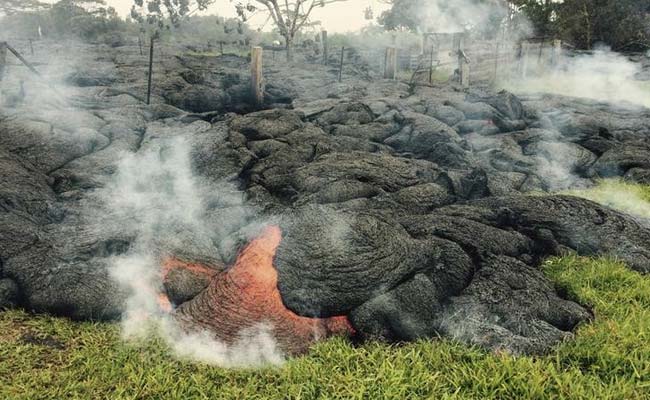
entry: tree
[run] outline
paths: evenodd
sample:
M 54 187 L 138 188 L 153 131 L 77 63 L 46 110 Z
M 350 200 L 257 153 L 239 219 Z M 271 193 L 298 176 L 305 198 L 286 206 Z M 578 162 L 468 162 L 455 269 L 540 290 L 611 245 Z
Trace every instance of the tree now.
M 304 27 L 318 24 L 310 21 L 310 16 L 317 7 L 324 7 L 329 4 L 337 2 L 342 2 L 347 0 L 254 0 L 247 0 L 247 2 L 238 1 L 236 4 L 236 9 L 239 16 L 245 21 L 248 19 L 249 15 L 259 11 L 268 13 L 270 17 L 273 21 L 280 34 L 284 39 L 288 62 L 293 60 L 293 47 L 296 34 L 301 31 Z
M 558 12 L 561 2 L 557 0 L 510 0 L 510 3 L 517 9 L 519 13 L 525 16 L 531 24 L 535 32 L 535 34 L 544 38 L 557 36 L 557 18 Z
M 12 15 L 19 12 L 30 11 L 36 10 L 47 6 L 48 5 L 37 0 L 0 0 L 0 14 L 5 15 Z
M 597 43 L 604 43 L 610 46 L 615 50 L 644 50 L 650 48 L 650 0 L 566 0 L 558 6 L 557 24 L 563 38 L 572 42 L 579 48 L 590 49 Z
M 226 18 L 214 15 L 204 16 L 194 15 L 187 18 L 187 21 L 176 28 L 174 33 L 178 37 L 184 37 L 196 41 L 214 43 L 232 44 L 234 43 L 241 44 L 250 42 L 255 33 L 247 25 L 237 18 Z
M 50 30 L 59 36 L 72 35 L 85 39 L 93 39 L 116 29 L 120 20 L 114 8 L 110 7 L 105 7 L 106 3 L 105 0 L 60 0 L 52 6 L 47 15 L 50 23 Z
M 135 20 L 143 24 L 148 24 L 150 28 L 153 28 L 153 36 L 157 36 L 161 29 L 166 28 L 170 28 L 170 25 L 177 26 L 184 17 L 188 16 L 197 11 L 202 11 L 207 9 L 216 0 L 135 0 L 131 10 L 131 17 Z

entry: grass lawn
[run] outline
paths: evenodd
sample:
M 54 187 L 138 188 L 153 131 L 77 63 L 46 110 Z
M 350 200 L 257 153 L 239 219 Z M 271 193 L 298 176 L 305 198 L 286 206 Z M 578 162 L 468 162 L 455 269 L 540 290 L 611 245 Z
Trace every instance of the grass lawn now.
M 550 354 L 540 357 L 516 357 L 506 354 L 494 354 L 446 340 L 423 341 L 400 346 L 371 343 L 356 347 L 341 339 L 332 339 L 319 344 L 306 356 L 288 361 L 283 366 L 253 370 L 230 370 L 175 359 L 162 341 L 155 339 L 142 343 L 128 343 L 121 341 L 118 325 L 102 323 L 75 323 L 65 319 L 30 315 L 20 311 L 0 312 L 0 399 L 316 399 L 444 399 L 448 398 L 479 399 L 497 398 L 502 399 L 537 398 L 568 399 L 650 399 L 650 277 L 631 271 L 615 260 L 568 256 L 547 261 L 543 268 L 550 278 L 572 297 L 592 307 L 596 316 L 595 321 L 578 329 L 575 339 L 561 344 Z M 643 188 L 642 193 L 650 200 L 650 189 Z
M 641 276 L 613 260 L 566 257 L 546 262 L 545 269 L 555 282 L 582 302 L 592 306 L 596 315 L 595 322 L 579 328 L 576 339 L 559 345 L 552 354 L 535 358 L 493 354 L 446 340 L 425 341 L 399 346 L 370 343 L 356 348 L 340 338 L 318 344 L 307 356 L 289 361 L 281 367 L 253 370 L 231 370 L 174 359 L 160 339 L 138 344 L 122 342 L 117 325 L 101 323 L 76 323 L 63 319 L 44 316 L 35 317 L 20 311 L 8 311 L 0 314 L 0 399 L 89 399 L 112 398 L 124 399 L 161 398 L 186 399 L 291 399 L 336 398 L 348 399 L 470 398 L 475 399 L 494 398 L 637 399 L 650 398 L 650 277 Z

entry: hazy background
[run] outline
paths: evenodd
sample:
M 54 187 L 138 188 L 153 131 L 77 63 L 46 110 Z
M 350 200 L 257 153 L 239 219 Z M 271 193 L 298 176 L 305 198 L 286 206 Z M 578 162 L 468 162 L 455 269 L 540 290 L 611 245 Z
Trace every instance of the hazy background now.
M 349 0 L 339 3 L 331 4 L 321 8 L 316 8 L 313 12 L 312 20 L 322 22 L 322 27 L 331 32 L 349 32 L 358 30 L 371 22 L 364 19 L 363 11 L 369 6 L 373 9 L 375 18 L 383 11 L 390 7 L 376 0 Z M 216 14 L 223 17 L 237 17 L 234 3 L 229 0 L 218 0 L 206 11 L 196 15 Z M 133 0 L 106 0 L 107 5 L 115 8 L 122 18 L 128 15 L 133 4 Z M 261 27 L 267 18 L 267 14 L 263 14 L 252 18 L 249 22 L 251 28 L 255 29 Z M 262 29 L 269 30 L 273 28 L 273 24 L 270 20 Z M 46 0 L 46 2 L 55 3 L 57 0 Z

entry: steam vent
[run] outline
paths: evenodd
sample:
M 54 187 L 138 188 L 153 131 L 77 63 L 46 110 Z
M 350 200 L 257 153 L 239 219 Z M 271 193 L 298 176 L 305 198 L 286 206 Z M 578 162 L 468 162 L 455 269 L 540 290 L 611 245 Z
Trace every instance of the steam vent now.
M 609 106 L 599 101 L 548 94 L 519 96 L 478 84 L 463 88 L 462 81 L 413 85 L 375 73 L 359 58 L 347 57 L 339 80 L 339 55 L 323 64 L 297 52 L 295 65 L 265 56 L 263 103 L 250 99 L 250 59 L 233 55 L 203 56 L 188 51 L 155 64 L 150 106 L 146 104 L 146 66 L 136 44 L 109 46 L 80 45 L 85 58 L 76 65 L 64 64 L 65 51 L 47 62 L 65 67 L 43 71 L 45 79 L 63 78 L 55 93 L 44 84 L 8 72 L 2 83 L 4 93 L 23 93 L 21 101 L 0 107 L 0 307 L 13 307 L 80 320 L 117 320 L 144 314 L 175 323 L 182 332 L 204 334 L 227 346 L 242 341 L 242 332 L 264 328 L 285 355 L 304 355 L 314 342 L 336 334 L 355 341 L 378 340 L 394 343 L 441 337 L 518 354 L 540 354 L 572 336 L 576 327 L 598 316 L 557 287 L 543 274 L 541 264 L 550 257 L 571 254 L 615 257 L 637 272 L 650 273 L 650 225 L 648 220 L 562 193 L 592 186 L 603 177 L 650 184 L 650 113 L 646 107 Z

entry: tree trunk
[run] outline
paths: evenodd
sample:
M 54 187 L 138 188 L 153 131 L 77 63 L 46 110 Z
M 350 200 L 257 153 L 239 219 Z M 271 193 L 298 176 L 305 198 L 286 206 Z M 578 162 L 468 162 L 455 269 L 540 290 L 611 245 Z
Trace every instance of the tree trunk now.
M 292 62 L 293 60 L 293 40 L 294 39 L 286 37 L 285 40 L 286 57 L 288 62 Z

